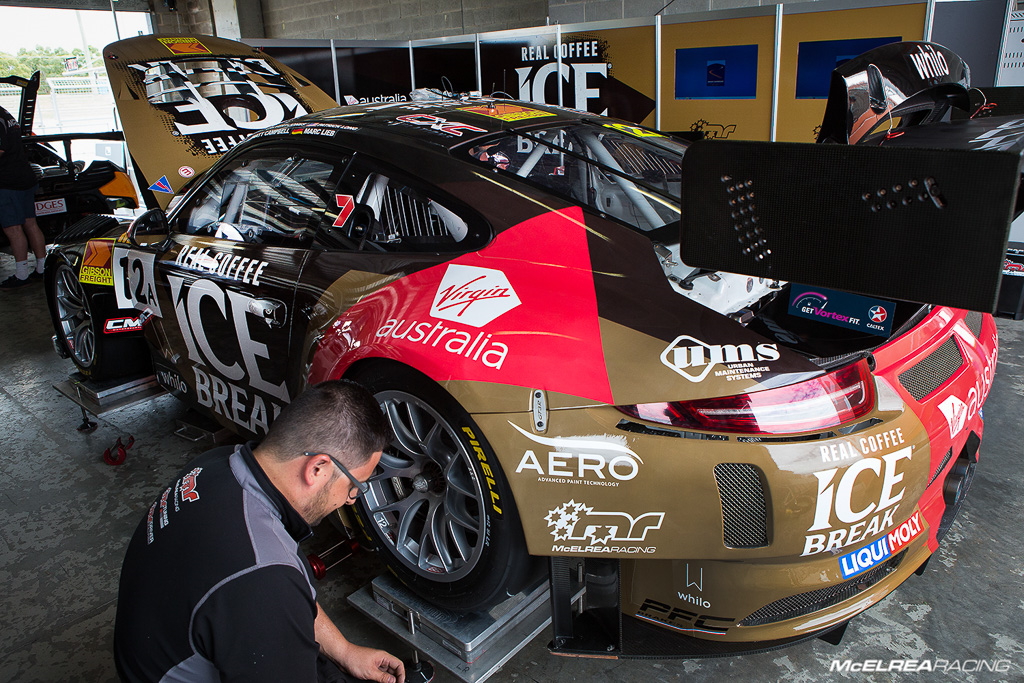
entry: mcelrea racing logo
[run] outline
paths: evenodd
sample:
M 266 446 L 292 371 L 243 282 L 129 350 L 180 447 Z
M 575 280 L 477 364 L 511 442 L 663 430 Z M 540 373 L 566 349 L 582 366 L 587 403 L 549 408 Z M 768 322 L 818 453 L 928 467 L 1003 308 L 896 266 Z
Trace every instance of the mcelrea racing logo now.
M 770 370 L 770 366 L 761 363 L 779 360 L 780 356 L 776 343 L 764 343 L 753 346 L 746 344 L 711 345 L 688 335 L 680 335 L 661 353 L 661 359 L 664 364 L 691 382 L 702 382 L 718 364 L 727 366 L 716 371 L 714 375 L 723 377 L 727 380 L 757 379 L 765 372 Z
M 626 513 L 595 511 L 593 507 L 571 500 L 550 511 L 545 518 L 555 541 L 573 541 L 577 545 L 567 546 L 553 545 L 553 552 L 596 553 L 654 553 L 657 547 L 645 547 L 609 545 L 609 541 L 635 543 L 645 541 L 649 531 L 661 529 L 665 512 L 650 512 L 634 517 Z

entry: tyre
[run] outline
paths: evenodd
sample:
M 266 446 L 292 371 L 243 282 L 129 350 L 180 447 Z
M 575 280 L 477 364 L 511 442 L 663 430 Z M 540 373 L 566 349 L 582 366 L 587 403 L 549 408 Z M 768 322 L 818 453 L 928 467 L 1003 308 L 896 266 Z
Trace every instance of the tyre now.
M 149 361 L 145 343 L 140 336 L 112 335 L 108 339 L 102 332 L 103 320 L 117 314 L 112 294 L 98 294 L 91 296 L 68 263 L 61 261 L 54 266 L 49 294 L 51 298 L 50 305 L 57 340 L 82 374 L 94 380 L 137 374 L 149 368 Z
M 361 528 L 395 575 L 420 596 L 450 610 L 465 611 L 487 609 L 539 579 L 544 563 L 527 554 L 520 520 L 509 488 L 489 444 L 470 416 L 448 393 L 424 375 L 403 366 L 387 363 L 366 367 L 348 376 L 369 388 L 383 408 L 395 435 L 369 482 L 369 491 L 358 499 L 356 509 Z

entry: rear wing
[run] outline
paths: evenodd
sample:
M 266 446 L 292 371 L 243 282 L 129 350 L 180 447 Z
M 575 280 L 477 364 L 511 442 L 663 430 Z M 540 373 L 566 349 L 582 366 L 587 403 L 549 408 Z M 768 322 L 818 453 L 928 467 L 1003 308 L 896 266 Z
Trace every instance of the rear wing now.
M 930 149 L 711 140 L 693 143 L 683 158 L 681 256 L 688 265 L 861 293 L 866 295 L 944 305 L 987 312 L 995 311 L 1010 224 L 1014 215 L 1021 170 L 1021 154 L 1015 150 Z M 1024 135 L 1024 118 L 1018 122 Z
M 681 257 L 689 265 L 883 297 L 989 312 L 1007 308 L 998 304 L 1011 222 L 1021 211 L 1019 191 L 1024 143 L 1024 89 L 996 89 L 998 95 L 970 88 L 970 70 L 958 55 L 936 43 L 912 41 L 883 45 L 846 62 L 834 71 L 818 144 L 775 143 L 720 140 L 694 142 L 685 154 L 682 167 Z M 993 111 L 1011 116 L 968 118 Z M 984 106 L 998 99 L 999 107 Z
M 18 115 L 18 119 L 23 137 L 31 134 L 34 121 L 36 103 L 40 81 L 40 72 L 36 71 L 29 79 L 15 75 L 0 78 L 0 83 L 16 86 L 22 88 Z

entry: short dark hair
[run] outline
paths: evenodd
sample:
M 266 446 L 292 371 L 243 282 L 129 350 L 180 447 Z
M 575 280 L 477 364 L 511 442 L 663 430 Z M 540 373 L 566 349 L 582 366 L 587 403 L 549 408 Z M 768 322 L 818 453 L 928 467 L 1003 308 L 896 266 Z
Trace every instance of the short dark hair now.
M 392 431 L 377 401 L 369 391 L 358 383 L 348 380 L 330 380 L 309 387 L 284 408 L 273 423 L 259 448 L 278 460 L 285 461 L 301 456 L 305 452 L 329 453 L 349 467 L 358 467 L 366 463 L 375 452 L 382 451 L 391 441 Z

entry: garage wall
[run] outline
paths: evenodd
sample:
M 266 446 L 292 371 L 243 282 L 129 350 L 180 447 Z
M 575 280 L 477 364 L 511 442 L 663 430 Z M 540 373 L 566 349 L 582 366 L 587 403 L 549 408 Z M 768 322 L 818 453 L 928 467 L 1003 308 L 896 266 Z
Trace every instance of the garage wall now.
M 551 23 L 569 24 L 573 23 L 656 16 L 659 12 L 663 16 L 689 13 L 777 4 L 769 0 L 548 0 L 548 13 Z M 785 0 L 786 5 L 812 0 Z
M 439 37 L 541 25 L 546 24 L 547 0 L 262 0 L 265 38 L 283 38 L 402 39 Z

